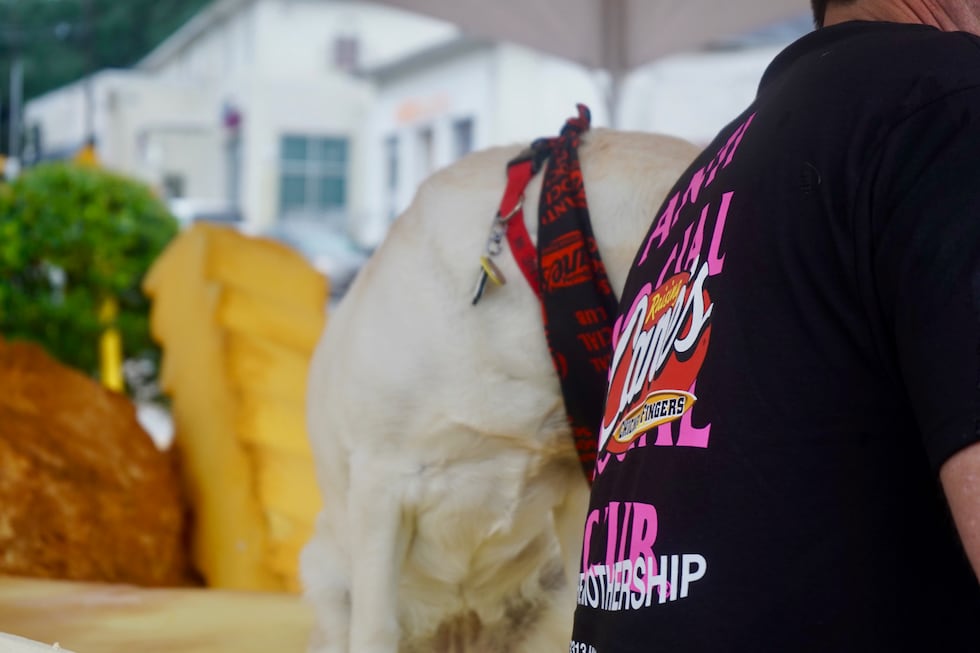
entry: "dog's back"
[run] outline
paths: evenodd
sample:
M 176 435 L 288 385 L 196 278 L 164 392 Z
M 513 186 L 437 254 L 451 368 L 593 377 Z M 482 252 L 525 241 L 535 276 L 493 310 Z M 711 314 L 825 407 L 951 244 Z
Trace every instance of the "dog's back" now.
M 470 303 L 489 229 L 505 183 L 505 165 L 521 148 L 495 148 L 468 157 L 430 178 L 364 269 L 329 322 L 312 363 L 308 397 L 309 426 L 325 503 L 315 536 L 304 552 L 303 576 L 318 618 L 317 651 L 375 653 L 402 651 L 548 651 L 567 644 L 577 585 L 579 546 L 589 492 L 571 441 L 560 389 L 542 329 L 540 305 L 507 251 L 495 259 L 509 283 L 489 290 L 476 307 Z M 580 155 L 595 235 L 613 287 L 620 291 L 634 254 L 665 193 L 697 152 L 686 143 L 660 136 L 596 130 L 585 136 Z M 527 190 L 525 213 L 533 237 L 541 175 Z

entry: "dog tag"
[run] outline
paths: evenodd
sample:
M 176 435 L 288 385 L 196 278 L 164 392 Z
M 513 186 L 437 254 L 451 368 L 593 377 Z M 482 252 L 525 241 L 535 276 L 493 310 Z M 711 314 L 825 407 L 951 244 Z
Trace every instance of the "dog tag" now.
M 472 305 L 476 305 L 482 297 L 486 289 L 488 280 L 498 286 L 507 283 L 503 274 L 488 255 L 483 255 L 481 258 L 481 268 L 480 273 L 474 293 Z
M 480 260 L 483 271 L 489 279 L 491 281 L 496 285 L 500 286 L 505 284 L 506 280 L 503 274 L 490 257 L 486 255 L 482 255 Z
M 481 269 L 480 275 L 476 286 L 471 304 L 475 306 L 482 297 L 485 291 L 488 278 L 486 272 Z

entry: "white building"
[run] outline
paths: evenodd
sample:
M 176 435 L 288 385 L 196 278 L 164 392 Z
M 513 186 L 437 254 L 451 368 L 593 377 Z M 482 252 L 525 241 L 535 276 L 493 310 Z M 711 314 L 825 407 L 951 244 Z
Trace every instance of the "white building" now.
M 361 222 L 366 240 L 378 239 L 390 221 L 407 207 L 420 180 L 472 150 L 532 140 L 538 137 L 557 135 L 565 120 L 575 115 L 577 102 L 591 108 L 593 126 L 609 126 L 612 122 L 605 92 L 607 81 L 602 73 L 516 45 L 482 42 L 461 38 L 440 43 L 395 61 L 364 71 L 377 91 L 367 131 L 370 149 L 365 160 L 373 174 L 367 175 L 368 193 Z M 625 81 L 619 105 L 617 128 L 666 133 L 703 145 L 751 102 L 764 69 L 783 46 L 770 44 L 758 47 L 693 52 L 665 59 L 630 74 Z
M 407 206 L 422 178 L 469 151 L 556 134 L 579 102 L 589 105 L 596 126 L 610 125 L 601 73 L 520 46 L 465 39 L 450 25 L 381 6 L 344 0 L 216 0 L 129 72 L 103 71 L 92 79 L 99 155 L 106 165 L 148 180 L 168 195 L 232 202 L 256 228 L 300 217 L 346 232 L 368 247 L 379 243 L 391 220 Z M 620 128 L 670 133 L 703 144 L 750 102 L 764 67 L 794 33 L 763 39 L 763 44 L 679 55 L 636 71 L 625 80 L 618 113 Z M 40 124 L 46 152 L 79 146 L 85 136 L 85 93 L 81 82 L 53 92 L 28 104 L 27 124 Z
M 433 172 L 473 150 L 493 145 L 528 142 L 537 137 L 557 134 L 565 119 L 574 115 L 577 101 L 590 105 L 597 125 L 607 122 L 600 89 L 590 73 L 576 65 L 512 45 L 486 43 L 462 38 L 442 43 L 386 65 L 366 70 L 365 75 L 376 87 L 376 100 L 366 129 L 372 146 L 367 161 L 370 168 L 381 173 L 370 176 L 367 215 L 372 222 L 367 231 L 376 238 L 384 231 L 385 225 L 408 205 L 419 182 Z
M 374 97 L 371 84 L 350 74 L 354 68 L 395 57 L 456 33 L 451 26 L 403 12 L 365 4 L 316 0 L 216 0 L 129 71 L 105 71 L 36 99 L 26 105 L 26 125 L 40 127 L 42 153 L 68 154 L 86 142 L 87 89 L 93 98 L 93 124 L 100 160 L 105 166 L 142 178 L 168 196 L 231 204 L 257 229 L 283 218 L 306 217 L 344 226 L 362 213 L 366 173 L 364 130 Z

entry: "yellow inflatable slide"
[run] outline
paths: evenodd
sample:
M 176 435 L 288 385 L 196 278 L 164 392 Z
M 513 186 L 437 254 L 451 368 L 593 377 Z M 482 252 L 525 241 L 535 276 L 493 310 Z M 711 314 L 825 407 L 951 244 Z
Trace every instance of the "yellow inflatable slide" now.
M 171 397 L 177 445 L 189 499 L 194 511 L 192 557 L 209 587 L 274 591 L 298 591 L 298 554 L 311 533 L 320 502 L 305 426 L 305 388 L 308 363 L 325 322 L 328 282 L 296 252 L 271 240 L 249 237 L 226 227 L 198 223 L 180 235 L 154 264 L 143 285 L 153 302 L 151 326 L 164 351 L 161 379 L 164 392 Z

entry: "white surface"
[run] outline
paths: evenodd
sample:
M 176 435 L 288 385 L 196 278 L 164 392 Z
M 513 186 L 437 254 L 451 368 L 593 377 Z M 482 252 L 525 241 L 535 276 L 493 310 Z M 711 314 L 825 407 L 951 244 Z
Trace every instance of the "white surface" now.
M 141 425 L 151 437 L 159 449 L 164 450 L 170 447 L 173 440 L 174 428 L 171 415 L 165 408 L 156 404 L 144 403 L 137 405 L 137 418 Z M 0 647 L 0 653 L 4 652 Z
M 29 653 L 58 650 L 64 653 L 72 653 L 67 649 L 62 649 L 56 642 L 53 646 L 20 637 L 4 633 L 0 633 L 0 653 Z

